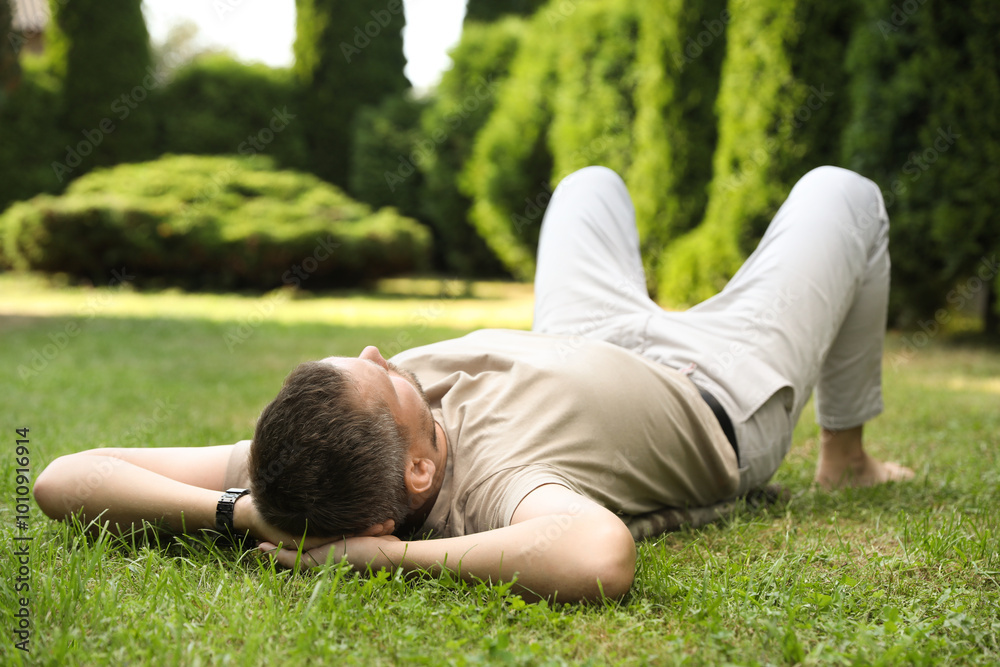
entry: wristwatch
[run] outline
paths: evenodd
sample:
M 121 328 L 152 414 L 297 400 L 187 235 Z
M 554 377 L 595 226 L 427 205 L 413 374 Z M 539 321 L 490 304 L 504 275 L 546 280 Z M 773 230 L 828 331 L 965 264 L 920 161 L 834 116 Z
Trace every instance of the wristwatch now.
M 223 494 L 217 504 L 215 527 L 218 532 L 232 539 L 235 539 L 235 533 L 233 519 L 235 502 L 241 497 L 250 493 L 250 489 L 242 488 L 229 488 Z

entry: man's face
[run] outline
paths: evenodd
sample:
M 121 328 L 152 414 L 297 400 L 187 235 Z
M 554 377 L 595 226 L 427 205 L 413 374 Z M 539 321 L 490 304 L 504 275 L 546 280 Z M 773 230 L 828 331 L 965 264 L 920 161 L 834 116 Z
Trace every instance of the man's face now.
M 384 359 L 376 347 L 368 345 L 357 358 L 345 357 L 331 357 L 321 360 L 348 373 L 359 390 L 361 400 L 370 405 L 372 401 L 382 401 L 388 405 L 397 423 L 405 428 L 412 438 L 429 438 L 433 448 L 437 448 L 435 426 L 426 394 L 416 377 L 410 372 L 400 368 Z

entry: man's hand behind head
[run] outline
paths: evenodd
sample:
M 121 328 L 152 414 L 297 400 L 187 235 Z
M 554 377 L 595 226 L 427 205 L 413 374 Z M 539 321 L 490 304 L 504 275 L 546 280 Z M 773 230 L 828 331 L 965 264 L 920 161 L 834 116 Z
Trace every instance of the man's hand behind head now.
M 306 550 L 347 537 L 363 536 L 372 537 L 382 537 L 391 535 L 395 529 L 395 522 L 391 519 L 380 524 L 376 524 L 355 535 L 315 535 L 309 534 L 307 529 L 306 534 L 294 535 L 269 524 L 265 521 L 252 500 L 252 496 L 245 496 L 237 500 L 234 510 L 234 527 L 240 532 L 249 531 L 252 537 L 262 542 L 268 542 L 276 545 L 281 544 L 288 548 L 297 548 L 301 542 L 304 550 Z

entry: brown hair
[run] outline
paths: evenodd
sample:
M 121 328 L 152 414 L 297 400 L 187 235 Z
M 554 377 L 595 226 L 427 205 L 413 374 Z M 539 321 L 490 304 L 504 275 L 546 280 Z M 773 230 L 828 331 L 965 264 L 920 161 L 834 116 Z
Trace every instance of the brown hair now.
M 404 470 L 407 441 L 385 403 L 363 404 L 352 379 L 342 370 L 321 362 L 307 362 L 296 367 L 288 377 L 278 395 L 263 411 L 257 423 L 248 462 L 253 499 L 263 518 L 271 525 L 299 536 L 308 528 L 309 535 L 320 536 L 350 535 L 391 519 L 401 526 L 409 509 L 404 478 Z

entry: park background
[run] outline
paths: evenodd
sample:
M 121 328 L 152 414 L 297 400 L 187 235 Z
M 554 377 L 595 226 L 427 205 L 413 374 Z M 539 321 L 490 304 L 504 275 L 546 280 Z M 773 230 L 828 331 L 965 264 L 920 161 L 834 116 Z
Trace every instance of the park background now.
M 8 0 L 0 4 L 0 92 L 0 230 L 0 267 L 55 272 L 105 285 L 111 268 L 131 259 L 138 285 L 274 289 L 295 256 L 309 250 L 322 218 L 358 223 L 323 226 L 344 246 L 311 277 L 311 288 L 353 284 L 392 273 L 431 270 L 454 276 L 531 278 L 539 225 L 552 188 L 571 170 L 600 163 L 621 173 L 634 196 L 650 290 L 664 305 L 686 306 L 716 293 L 746 257 L 794 181 L 814 166 L 834 164 L 857 170 L 880 184 L 893 224 L 893 324 L 934 330 L 958 313 L 975 312 L 982 331 L 997 334 L 1000 227 L 994 217 L 1000 198 L 1000 84 L 996 3 L 869 0 L 839 3 L 780 0 L 750 3 L 656 1 L 472 2 L 450 68 L 437 86 L 416 96 L 404 74 L 402 2 L 298 2 L 294 63 L 289 69 L 242 63 L 224 53 L 199 53 L 189 26 L 152 48 L 139 1 L 110 6 L 96 2 L 20 2 L 35 13 L 14 20 Z M 164 155 L 234 156 L 231 160 L 156 160 Z M 223 18 L 238 6 L 220 0 L 216 9 Z
M 716 293 L 747 256 L 794 182 L 811 168 L 830 163 L 858 170 L 881 186 L 892 223 L 893 281 L 886 369 L 889 412 L 872 427 L 882 451 L 916 468 L 918 484 L 824 496 L 809 491 L 816 427 L 800 423 L 792 454 L 777 479 L 795 492 L 789 505 L 643 545 L 635 593 L 623 604 L 593 609 L 525 605 L 502 587 L 467 587 L 446 577 L 429 585 L 394 575 L 364 580 L 334 567 L 313 578 L 291 577 L 200 543 L 178 540 L 161 550 L 106 537 L 95 542 L 34 516 L 33 659 L 3 641 L 2 657 L 54 664 L 221 661 L 236 655 L 372 662 L 728 662 L 995 663 L 998 658 L 997 449 L 1000 358 L 988 341 L 999 334 L 1000 8 L 995 2 L 763 0 L 759 1 L 470 0 L 452 64 L 435 87 L 413 90 L 404 73 L 401 2 L 298 0 L 293 64 L 286 68 L 247 63 L 200 45 L 189 26 L 152 45 L 139 0 L 0 0 L 0 325 L 4 415 L 33 430 L 32 473 L 60 454 L 91 447 L 229 443 L 247 437 L 257 413 L 295 362 L 377 344 L 387 353 L 487 326 L 529 327 L 534 248 L 547 201 L 562 176 L 589 164 L 604 164 L 622 174 L 635 201 L 649 288 L 664 307 L 684 307 Z M 13 541 L 13 484 L 3 504 L 5 544 Z M 16 626 L 17 599 L 4 587 L 4 629 Z M 6 485 L 14 480 L 14 456 L 0 464 Z M 221 0 L 213 5 L 222 16 L 240 2 Z M 19 567 L 7 552 L 5 573 Z

